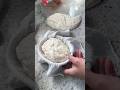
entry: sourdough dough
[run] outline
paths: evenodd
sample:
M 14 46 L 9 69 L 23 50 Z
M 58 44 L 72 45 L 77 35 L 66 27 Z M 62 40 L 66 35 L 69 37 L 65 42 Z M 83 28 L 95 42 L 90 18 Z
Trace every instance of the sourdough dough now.
M 59 13 L 56 13 L 52 15 L 47 18 L 47 22 L 48 26 L 52 27 L 53 29 L 62 30 L 70 30 L 75 28 L 80 24 L 81 18 L 80 16 L 72 17 L 68 15 Z
M 51 38 L 47 40 L 42 46 L 42 50 L 44 54 L 46 57 L 47 58 L 53 62 L 59 63 L 65 61 L 67 57 L 67 56 L 69 53 L 69 48 L 68 47 L 63 41 L 56 38 Z

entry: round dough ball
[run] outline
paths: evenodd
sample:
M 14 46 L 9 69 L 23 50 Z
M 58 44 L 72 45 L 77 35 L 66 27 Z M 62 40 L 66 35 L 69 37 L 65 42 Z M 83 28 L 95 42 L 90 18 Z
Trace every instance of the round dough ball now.
M 47 18 L 47 22 L 48 26 L 52 27 L 53 29 L 62 30 L 70 30 L 75 28 L 80 24 L 81 18 L 80 16 L 72 17 L 68 15 L 59 13 L 56 13 L 52 15 Z
M 60 63 L 58 62 L 62 62 L 66 60 L 67 56 L 69 53 L 69 48 L 68 47 L 63 41 L 56 38 L 51 38 L 47 40 L 42 46 L 42 50 L 44 54 L 46 57 L 47 58 L 53 62 Z

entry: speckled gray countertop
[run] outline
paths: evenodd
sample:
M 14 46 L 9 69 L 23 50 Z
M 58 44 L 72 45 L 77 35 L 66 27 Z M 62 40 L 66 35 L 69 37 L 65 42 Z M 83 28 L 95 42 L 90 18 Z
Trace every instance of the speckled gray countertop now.
M 63 76 L 51 77 L 47 77 L 46 74 L 47 67 L 43 67 L 39 62 L 38 64 L 38 59 L 39 55 L 38 57 L 37 53 L 36 51 L 35 66 L 35 72 L 36 82 L 38 83 L 39 89 L 40 90 L 85 90 L 85 82 L 84 80 L 80 80 L 80 79 L 68 76 Z M 44 20 L 44 17 L 40 16 L 40 14 L 36 14 L 36 19 L 37 25 L 39 22 L 40 24 L 38 31 L 36 35 L 36 42 L 39 38 L 40 40 L 45 33 L 46 32 L 48 31 L 46 30 L 50 30 L 52 29 L 47 26 L 46 25 L 44 22 L 45 18 Z M 85 37 L 85 16 L 84 18 L 85 14 L 84 16 L 85 13 L 83 13 L 82 16 L 82 22 L 78 28 L 72 31 L 72 32 L 76 39 L 77 37 L 78 41 L 80 38 L 84 43 Z M 40 22 L 40 19 L 42 21 Z M 43 20 L 43 23 L 41 23 L 42 22 Z M 37 19 L 38 17 L 39 19 Z M 38 22 L 37 20 L 39 20 Z

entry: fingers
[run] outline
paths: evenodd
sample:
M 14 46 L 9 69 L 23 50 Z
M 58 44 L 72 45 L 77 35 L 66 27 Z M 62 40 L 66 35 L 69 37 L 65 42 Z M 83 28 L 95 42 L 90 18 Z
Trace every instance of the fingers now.
M 98 68 L 98 72 L 99 74 L 94 73 L 89 70 L 86 70 L 86 74 L 85 79 L 86 79 L 86 83 L 89 87 L 94 89 L 95 88 L 100 86 L 102 82 L 103 83 L 106 82 L 104 81 L 108 79 L 105 79 L 109 76 L 107 75 L 115 75 L 115 71 L 114 66 L 110 60 L 106 58 L 102 58 L 96 61 L 99 62 L 97 64 Z M 95 90 L 97 90 L 96 88 Z M 105 75 L 102 75 L 103 74 Z
M 85 63 L 82 58 L 75 57 L 73 56 L 69 56 L 69 60 L 72 64 L 72 67 L 70 68 L 68 68 L 64 70 L 64 74 L 72 76 L 78 77 L 82 79 L 86 78 L 85 77 Z
M 116 75 L 115 72 L 114 66 L 110 60 L 106 58 L 102 58 L 97 60 L 97 65 L 96 66 L 98 67 L 95 67 L 99 70 L 98 71 L 99 74 L 94 73 L 89 70 L 86 70 L 86 83 L 90 86 L 88 87 L 93 87 L 94 85 L 94 87 L 98 85 L 100 82 L 99 82 L 101 78 L 102 80 L 102 74 L 107 75 L 113 75 L 111 76 L 115 75 L 114 76 Z M 93 82 L 96 81 L 98 82 Z M 94 70 L 95 70 L 95 69 L 94 68 Z M 97 72 L 97 71 L 96 70 L 96 72 Z
M 69 68 L 71 69 L 66 69 L 64 70 L 64 74 L 72 76 L 75 74 L 75 69 L 73 68 Z
M 105 73 L 106 75 L 110 75 L 115 76 L 116 75 L 115 72 L 114 66 L 110 60 L 108 59 L 106 59 L 105 62 Z
M 76 57 L 80 57 L 78 58 L 82 57 L 81 54 L 80 49 L 77 49 L 76 52 Z
M 66 69 L 72 68 L 72 62 L 69 62 L 65 65 L 63 65 L 63 68 Z
M 92 69 L 93 71 L 93 72 L 101 74 L 105 74 L 105 62 L 104 58 L 99 58 L 101 59 L 97 59 L 95 64 Z
M 106 75 L 110 75 L 115 76 L 116 75 L 115 71 L 114 66 L 111 61 L 112 60 L 110 60 L 106 58 L 102 58 L 98 59 L 96 64 L 93 69 L 94 72 L 97 73 Z
M 92 66 L 92 71 L 95 73 L 99 73 L 99 61 L 97 59 L 96 61 L 93 67 Z
M 99 61 L 99 73 L 101 74 L 105 74 L 105 60 L 106 59 L 103 58 L 99 59 L 98 63 Z
M 81 49 L 77 49 L 74 54 L 74 56 L 79 58 L 83 58 L 83 55 L 81 51 L 79 50 Z
M 69 56 L 70 63 L 71 61 L 72 63 L 73 64 L 77 66 L 80 65 L 83 60 L 84 59 L 76 57 L 72 56 Z

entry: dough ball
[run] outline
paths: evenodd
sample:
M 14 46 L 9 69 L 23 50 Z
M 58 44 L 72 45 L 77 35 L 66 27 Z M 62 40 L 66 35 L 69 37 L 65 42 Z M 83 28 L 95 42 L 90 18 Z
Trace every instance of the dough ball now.
M 52 15 L 47 18 L 47 22 L 48 26 L 52 27 L 53 29 L 62 30 L 70 30 L 75 28 L 80 24 L 81 18 L 80 16 L 72 17 L 68 15 L 59 13 L 56 13 Z
M 56 38 L 51 38 L 47 40 L 42 46 L 42 50 L 44 54 L 46 57 L 47 58 L 53 62 L 60 63 L 58 62 L 62 62 L 66 60 L 67 56 L 69 53 L 69 48 L 68 47 L 63 41 Z

